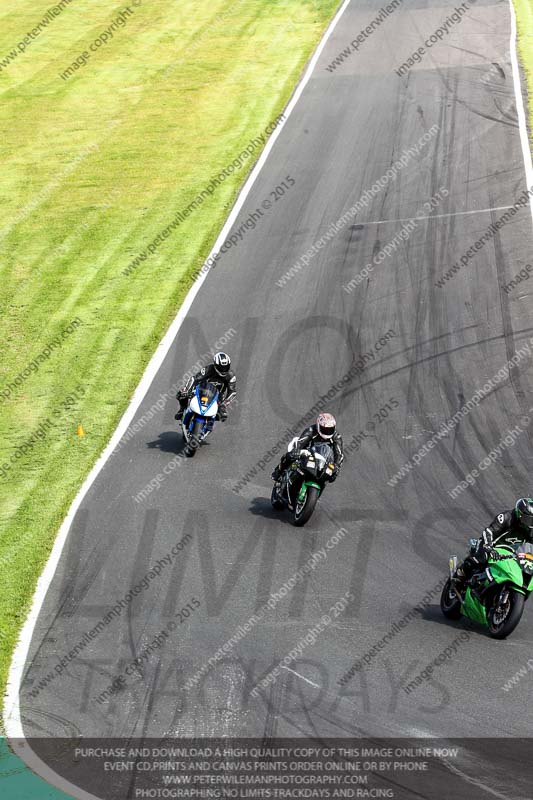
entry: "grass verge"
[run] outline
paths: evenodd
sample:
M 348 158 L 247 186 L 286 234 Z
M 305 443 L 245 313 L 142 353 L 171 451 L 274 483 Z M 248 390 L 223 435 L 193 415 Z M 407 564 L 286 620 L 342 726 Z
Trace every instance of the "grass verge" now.
M 526 76 L 527 87 L 529 99 L 529 111 L 528 118 L 530 139 L 533 131 L 533 24 L 533 6 L 531 0 L 513 0 L 517 18 L 518 42 L 518 51 L 520 60 Z

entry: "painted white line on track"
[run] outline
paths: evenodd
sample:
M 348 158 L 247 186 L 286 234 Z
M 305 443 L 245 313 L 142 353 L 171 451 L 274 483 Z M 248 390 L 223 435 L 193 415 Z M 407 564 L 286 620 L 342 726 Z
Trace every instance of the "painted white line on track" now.
M 319 685 L 313 682 L 300 674 L 294 670 L 284 665 L 281 665 L 281 669 L 282 668 L 290 672 L 300 678 L 304 681 L 316 688 L 321 688 Z
M 529 189 L 533 187 L 533 166 L 523 99 L 518 60 L 517 37 L 517 23 L 513 0 L 509 0 L 511 23 L 510 51 L 514 87 L 519 128 L 522 151 L 523 155 L 527 186 Z M 533 221 L 533 197 L 530 197 L 530 207 Z
M 388 219 L 376 221 L 372 221 L 359 223 L 363 227 L 367 225 L 377 225 L 389 223 L 405 222 L 413 220 L 426 220 L 451 217 L 473 215 L 487 213 L 494 211 L 501 211 L 513 208 L 512 204 L 507 206 L 494 207 L 476 210 L 454 212 L 450 212 L 441 214 L 392 219 Z

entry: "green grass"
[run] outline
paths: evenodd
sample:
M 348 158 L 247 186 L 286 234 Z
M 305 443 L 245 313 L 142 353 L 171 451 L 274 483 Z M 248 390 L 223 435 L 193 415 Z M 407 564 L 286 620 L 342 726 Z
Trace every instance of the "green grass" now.
M 179 0 L 144 0 L 115 35 L 66 81 L 59 76 L 114 21 L 124 6 L 111 7 L 106 0 L 73 0 L 24 50 L 0 69 L 1 184 L 2 188 L 0 224 L 1 336 L 0 392 L 77 316 L 83 323 L 0 407 L 0 464 L 9 463 L 15 451 L 48 417 L 56 424 L 0 480 L 0 694 L 2 698 L 10 656 L 59 526 L 81 483 L 110 437 L 148 361 L 191 285 L 191 277 L 204 261 L 257 154 L 229 178 L 130 277 L 121 272 L 201 189 L 281 112 L 339 0 Z M 51 7 L 45 0 L 20 0 L 0 12 L 0 64 Z M 62 403 L 81 384 L 85 393 L 68 408 Z M 79 439 L 75 433 L 80 421 L 88 435 Z
M 518 50 L 521 63 L 525 72 L 527 84 L 528 96 L 533 99 L 533 0 L 513 0 L 517 18 L 518 38 Z M 530 137 L 533 130 L 533 103 L 530 99 L 529 108 L 529 123 Z

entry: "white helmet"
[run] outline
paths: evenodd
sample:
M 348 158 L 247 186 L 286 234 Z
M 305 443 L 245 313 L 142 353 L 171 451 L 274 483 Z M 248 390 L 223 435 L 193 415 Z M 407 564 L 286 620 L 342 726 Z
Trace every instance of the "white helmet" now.
M 322 413 L 318 416 L 316 424 L 318 433 L 322 438 L 328 440 L 332 439 L 336 431 L 336 421 L 333 415 L 326 413 Z

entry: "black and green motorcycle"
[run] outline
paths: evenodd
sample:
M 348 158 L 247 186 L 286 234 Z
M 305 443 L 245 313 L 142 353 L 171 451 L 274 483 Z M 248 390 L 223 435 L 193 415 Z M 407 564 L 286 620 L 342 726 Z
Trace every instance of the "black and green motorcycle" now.
M 299 527 L 305 525 L 313 514 L 318 500 L 322 493 L 327 482 L 331 480 L 335 467 L 333 450 L 327 443 L 315 443 L 295 455 L 292 463 L 273 487 L 271 498 L 272 507 L 276 510 L 287 508 L 292 512 L 294 525 Z M 289 451 L 297 441 L 296 437 L 289 446 Z
M 440 605 L 443 614 L 449 619 L 457 619 L 464 616 L 487 627 L 491 636 L 497 639 L 503 639 L 513 632 L 521 618 L 526 600 L 533 590 L 533 545 L 524 542 L 512 543 L 507 542 L 496 547 L 497 558 L 489 558 L 486 568 L 474 573 L 468 581 L 465 590 L 458 591 L 452 579 L 457 568 L 457 556 L 451 556 L 449 562 L 450 576 L 442 590 Z M 477 541 L 471 540 L 471 553 Z

